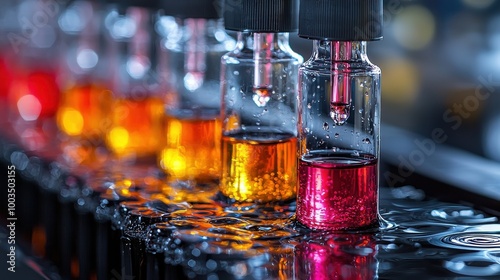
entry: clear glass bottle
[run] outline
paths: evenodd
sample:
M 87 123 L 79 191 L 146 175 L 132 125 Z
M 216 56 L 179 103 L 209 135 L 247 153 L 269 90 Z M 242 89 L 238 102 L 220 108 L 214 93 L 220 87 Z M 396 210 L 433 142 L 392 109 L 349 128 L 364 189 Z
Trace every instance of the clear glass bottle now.
M 223 54 L 234 48 L 234 41 L 225 31 L 214 1 L 202 0 L 186 0 L 175 2 L 167 1 L 163 7 L 164 14 L 158 22 L 156 29 L 161 37 L 158 72 L 161 86 L 166 101 L 166 113 L 164 121 L 164 139 L 163 147 L 158 159 L 158 165 L 168 174 L 169 182 L 175 185 L 186 185 L 206 184 L 214 186 L 218 183 L 220 172 L 220 141 L 221 133 L 220 110 L 220 60 Z
M 327 230 L 354 230 L 377 227 L 379 219 L 378 214 L 378 178 L 380 111 L 380 69 L 369 61 L 366 52 L 366 41 L 381 39 L 382 5 L 381 0 L 329 1 L 319 1 L 303 0 L 301 3 L 299 21 L 299 36 L 313 40 L 313 55 L 300 67 L 299 74 L 300 85 L 299 139 L 300 144 L 298 169 L 299 183 L 296 218 L 299 222 L 312 229 Z
M 238 41 L 235 49 L 223 56 L 221 77 L 222 103 L 222 171 L 220 189 L 222 194 L 237 201 L 250 201 L 259 202 L 280 201 L 294 198 L 296 194 L 297 174 L 296 152 L 297 148 L 297 115 L 298 67 L 303 61 L 301 56 L 292 51 L 289 45 L 289 32 L 296 30 L 296 17 L 298 9 L 298 1 L 270 0 L 249 1 L 245 0 L 231 5 L 226 4 L 224 16 L 226 29 L 238 31 Z

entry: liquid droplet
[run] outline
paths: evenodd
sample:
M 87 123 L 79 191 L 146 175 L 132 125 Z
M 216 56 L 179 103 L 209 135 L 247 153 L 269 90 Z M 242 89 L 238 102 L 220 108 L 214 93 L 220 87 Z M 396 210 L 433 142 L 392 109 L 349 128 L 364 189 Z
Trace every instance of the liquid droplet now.
M 346 122 L 349 117 L 349 104 L 333 103 L 332 103 L 330 107 L 331 107 L 330 116 L 334 122 L 335 125 L 342 125 Z
M 312 109 L 310 108 L 312 107 L 310 103 L 308 103 L 307 106 L 308 109 Z
M 371 142 L 369 138 L 366 138 L 361 141 L 365 144 L 370 144 Z
M 270 99 L 270 89 L 268 88 L 257 88 L 255 89 L 254 90 L 254 94 L 252 98 L 255 103 L 258 107 L 262 107 L 266 106 Z
M 335 133 L 334 137 L 337 138 L 339 137 L 339 133 Z
M 323 129 L 326 130 L 330 129 L 329 128 L 329 126 L 327 122 L 326 121 L 323 125 Z
M 233 74 L 237 76 L 239 75 L 239 71 L 234 71 Z

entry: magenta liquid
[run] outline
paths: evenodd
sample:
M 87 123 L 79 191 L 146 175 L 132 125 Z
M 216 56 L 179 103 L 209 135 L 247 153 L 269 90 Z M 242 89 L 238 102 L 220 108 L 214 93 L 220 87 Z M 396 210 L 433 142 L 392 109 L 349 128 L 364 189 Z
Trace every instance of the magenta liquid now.
M 347 230 L 364 229 L 378 226 L 378 159 L 372 155 L 364 154 L 353 156 L 349 154 L 328 153 L 304 155 L 299 162 L 299 184 L 296 216 L 298 221 L 311 229 L 330 230 Z

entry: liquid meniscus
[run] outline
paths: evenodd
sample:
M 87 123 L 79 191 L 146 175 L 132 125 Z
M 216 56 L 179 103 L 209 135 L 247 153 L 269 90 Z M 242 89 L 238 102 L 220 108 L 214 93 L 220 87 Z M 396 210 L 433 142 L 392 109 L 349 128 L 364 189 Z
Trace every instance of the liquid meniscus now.
M 311 229 L 332 230 L 343 230 L 369 228 L 375 226 L 378 220 L 378 158 L 368 154 L 359 154 L 355 156 L 348 153 L 334 153 L 326 152 L 303 156 L 299 161 L 299 186 L 297 202 L 297 220 Z
M 291 134 L 260 132 L 238 132 L 238 133 L 227 135 L 222 137 L 222 173 L 220 190 L 222 194 L 238 201 L 245 201 L 264 202 L 286 200 L 294 197 L 296 193 L 297 176 L 296 171 L 297 164 L 296 162 L 297 138 Z

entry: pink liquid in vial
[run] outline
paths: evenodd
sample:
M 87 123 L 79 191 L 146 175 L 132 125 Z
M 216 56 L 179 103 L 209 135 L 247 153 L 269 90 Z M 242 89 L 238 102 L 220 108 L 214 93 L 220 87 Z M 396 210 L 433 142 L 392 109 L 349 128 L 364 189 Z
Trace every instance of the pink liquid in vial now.
M 353 156 L 349 154 L 329 153 L 303 156 L 299 162 L 299 184 L 296 215 L 299 222 L 312 229 L 329 230 L 341 230 L 364 229 L 377 226 L 378 218 L 378 159 L 372 155 L 364 154 Z

